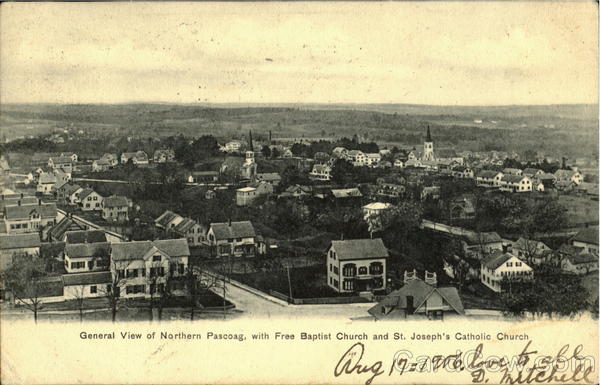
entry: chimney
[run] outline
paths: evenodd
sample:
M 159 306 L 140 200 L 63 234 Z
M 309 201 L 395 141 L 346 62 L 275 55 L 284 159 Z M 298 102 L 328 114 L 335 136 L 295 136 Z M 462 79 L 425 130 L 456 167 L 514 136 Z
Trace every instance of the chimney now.
M 20 198 L 24 198 L 24 194 L 22 192 L 20 195 Z
M 413 314 L 415 309 L 414 308 L 414 300 L 413 296 L 406 296 L 406 313 L 409 314 Z
M 231 227 L 232 223 L 231 218 L 229 218 L 228 223 L 229 227 Z
M 42 200 L 40 199 L 38 199 L 38 206 L 41 206 L 42 204 Z
M 21 207 L 21 200 L 19 200 L 17 202 L 19 207 L 20 205 Z

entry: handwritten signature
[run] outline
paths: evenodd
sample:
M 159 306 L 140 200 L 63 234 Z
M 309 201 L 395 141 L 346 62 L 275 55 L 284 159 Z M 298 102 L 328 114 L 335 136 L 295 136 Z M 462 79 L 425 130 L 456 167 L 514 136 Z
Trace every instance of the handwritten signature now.
M 492 356 L 484 358 L 483 351 L 485 345 L 481 343 L 474 349 L 463 352 L 459 350 L 454 354 L 447 355 L 421 356 L 415 358 L 410 350 L 399 350 L 394 356 L 393 360 L 386 366 L 381 359 L 368 364 L 364 362 L 365 345 L 361 342 L 356 342 L 342 355 L 334 369 L 334 377 L 345 375 L 367 375 L 365 385 L 369 385 L 379 376 L 386 375 L 391 376 L 395 371 L 400 375 L 410 372 L 428 373 L 444 370 L 448 372 L 460 372 L 467 371 L 471 376 L 472 383 L 487 383 L 491 373 L 498 373 L 502 376 L 498 383 L 511 385 L 518 384 L 547 383 L 574 383 L 578 382 L 595 383 L 590 377 L 594 372 L 595 364 L 594 358 L 582 356 L 583 346 L 579 345 L 575 346 L 569 355 L 570 344 L 563 345 L 554 356 L 538 354 L 537 350 L 529 350 L 532 343 L 530 339 L 519 354 L 511 357 L 502 357 Z

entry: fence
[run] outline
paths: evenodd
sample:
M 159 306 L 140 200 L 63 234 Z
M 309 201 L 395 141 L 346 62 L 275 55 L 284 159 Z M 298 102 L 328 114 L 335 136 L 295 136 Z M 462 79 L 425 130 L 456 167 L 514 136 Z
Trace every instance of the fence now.
M 313 298 L 292 298 L 276 291 L 270 289 L 269 294 L 272 296 L 285 301 L 292 304 L 299 305 L 329 304 L 341 304 L 364 303 L 368 303 L 373 302 L 368 299 L 363 297 L 356 296 L 350 297 L 335 297 Z

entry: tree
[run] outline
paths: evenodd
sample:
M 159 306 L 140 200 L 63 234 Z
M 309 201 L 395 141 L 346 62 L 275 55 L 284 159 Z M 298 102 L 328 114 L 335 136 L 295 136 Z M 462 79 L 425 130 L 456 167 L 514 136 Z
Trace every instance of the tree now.
M 46 276 L 44 269 L 45 263 L 39 256 L 35 255 L 24 254 L 22 255 L 15 255 L 11 264 L 3 274 L 3 280 L 6 286 L 12 293 L 15 298 L 20 303 L 26 308 L 33 312 L 34 320 L 37 324 L 38 312 L 43 309 L 43 302 L 42 298 L 47 291 L 49 282 Z
M 73 288 L 73 298 L 75 301 L 77 305 L 77 307 L 79 311 L 80 322 L 83 322 L 83 311 L 85 307 L 85 286 L 83 285 L 79 285 L 74 287 Z
M 102 291 L 107 300 L 108 307 L 111 313 L 111 319 L 113 323 L 116 322 L 116 317 L 121 299 L 121 289 L 125 282 L 126 270 L 129 265 L 129 263 L 125 261 L 118 261 L 112 260 L 110 265 L 111 277 L 111 281 Z
M 354 168 L 352 164 L 348 161 L 344 159 L 336 159 L 332 165 L 331 176 L 331 181 L 336 184 L 345 185 L 351 182 L 353 178 Z
M 274 158 L 278 158 L 280 156 L 280 152 L 277 147 L 274 147 L 271 152 L 271 157 Z
M 265 145 L 264 145 L 261 150 L 262 154 L 264 157 L 265 158 L 270 158 L 271 156 L 271 150 L 269 146 Z

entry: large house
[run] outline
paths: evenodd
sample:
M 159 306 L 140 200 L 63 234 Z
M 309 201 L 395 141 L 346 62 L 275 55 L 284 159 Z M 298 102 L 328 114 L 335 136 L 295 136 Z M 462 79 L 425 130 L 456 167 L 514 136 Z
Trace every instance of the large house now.
M 56 169 L 61 169 L 72 170 L 72 166 L 74 162 L 72 157 L 68 156 L 60 156 L 56 157 L 52 157 L 48 159 L 47 165 L 49 168 Z
M 332 169 L 330 165 L 324 164 L 315 164 L 312 169 L 312 170 L 309 174 L 310 178 L 314 180 L 325 181 L 330 181 L 331 179 L 331 173 Z
M 371 167 L 378 165 L 381 161 L 381 155 L 378 153 L 365 153 L 365 165 Z
M 65 269 L 67 273 L 76 273 L 107 270 L 109 263 L 109 257 L 111 244 L 105 241 L 103 242 L 94 242 L 68 243 L 65 245 L 64 258 Z
M 35 233 L 23 233 L 21 234 L 0 234 L 0 271 L 3 271 L 10 266 L 14 257 L 25 255 L 39 255 L 41 244 L 39 234 Z
M 562 270 L 579 275 L 587 274 L 591 272 L 598 271 L 599 260 L 597 255 L 581 252 L 572 254 L 566 255 L 561 262 L 561 266 Z
M 102 218 L 107 221 L 114 222 L 127 222 L 129 219 L 129 209 L 131 205 L 131 201 L 127 197 L 123 196 L 116 195 L 112 195 L 101 200 Z
M 350 161 L 354 166 L 364 166 L 366 163 L 366 157 L 364 153 L 362 151 L 358 150 L 350 150 L 345 154 L 346 159 Z
M 476 178 L 476 182 L 478 186 L 489 187 L 499 187 L 501 184 L 501 179 L 505 175 L 501 172 L 490 170 L 483 170 L 477 174 Z
M 339 293 L 344 293 L 385 290 L 386 286 L 386 261 L 389 255 L 388 251 L 380 238 L 374 239 L 333 240 L 326 253 L 327 282 L 328 286 Z
M 187 176 L 187 183 L 208 183 L 217 182 L 219 175 L 219 171 L 191 171 Z
M 10 234 L 37 232 L 42 231 L 45 227 L 56 225 L 57 213 L 56 203 L 44 203 L 40 200 L 35 200 L 35 203 L 28 203 L 18 200 L 15 202 L 5 202 L 2 213 L 2 217 L 0 223 L 4 221 L 5 233 Z
M 273 193 L 273 185 L 267 182 L 262 181 L 260 182 L 251 184 L 250 186 L 244 187 L 236 190 L 236 204 L 239 206 L 246 206 L 251 205 L 253 201 L 257 198 L 261 196 L 267 196 Z
M 71 179 L 70 174 L 64 172 L 60 170 L 56 169 L 51 173 L 46 173 L 44 172 L 40 174 L 37 180 L 36 192 L 45 195 L 49 195 L 53 193 L 67 183 Z
M 499 293 L 503 291 L 503 281 L 520 281 L 533 279 L 533 269 L 522 260 L 515 256 L 509 253 L 496 253 L 484 260 L 481 265 L 481 272 L 480 277 L 483 284 L 495 292 Z
M 189 218 L 182 218 L 184 219 L 171 229 L 171 233 L 186 239 L 190 247 L 196 247 L 206 243 L 206 228 L 194 220 Z
M 503 251 L 503 239 L 495 232 L 467 232 L 459 237 L 464 256 L 481 260 L 490 255 L 494 254 L 499 251 Z
M 139 151 L 135 152 L 125 152 L 121 154 L 120 162 L 123 164 L 127 163 L 130 160 L 132 160 L 133 164 L 138 165 L 147 165 L 149 164 L 148 155 L 143 151 Z
M 72 184 L 68 183 L 57 189 L 56 194 L 57 202 L 58 202 L 70 205 L 75 205 L 79 203 L 78 194 L 80 192 L 84 189 L 77 184 Z
M 250 221 L 242 221 L 238 222 L 211 223 L 207 233 L 207 243 L 215 248 L 216 257 L 232 256 L 239 257 L 243 256 L 250 257 L 264 253 L 264 247 L 260 244 L 254 227 Z
M 281 176 L 277 173 L 257 173 L 256 176 L 256 180 L 260 182 L 261 180 L 270 184 L 274 187 L 278 186 L 281 180 Z
M 535 264 L 539 264 L 547 261 L 552 251 L 553 250 L 544 243 L 540 241 L 532 240 L 521 237 L 512 244 L 512 249 L 511 253 L 520 258 L 526 261 L 530 261 Z
M 78 193 L 78 198 L 82 211 L 102 211 L 102 205 L 103 197 L 92 189 L 90 188 L 85 188 Z
M 169 240 L 139 241 L 116 243 L 112 244 L 110 255 L 110 269 L 113 281 L 118 283 L 117 288 L 121 297 L 148 297 L 162 292 L 168 279 L 178 279 L 186 275 L 190 253 L 188 245 L 185 239 L 167 239 Z
M 118 158 L 116 154 L 109 153 L 105 153 L 100 159 L 93 161 L 92 166 L 92 171 L 95 172 L 106 171 L 116 166 L 119 162 Z
M 531 192 L 533 187 L 531 179 L 527 176 L 510 174 L 505 174 L 500 180 L 500 191 L 519 192 Z
M 456 288 L 451 286 L 445 287 L 437 287 L 417 278 L 404 285 L 401 289 L 393 291 L 389 294 L 380 302 L 367 311 L 377 320 L 396 320 L 400 319 L 415 320 L 424 318 L 431 319 L 442 319 L 455 316 L 465 316 L 465 311 L 461 299 Z
M 181 222 L 183 221 L 183 217 L 171 211 L 167 210 L 162 214 L 155 220 L 155 226 L 160 229 L 165 230 L 163 231 L 168 232 L 177 226 Z

